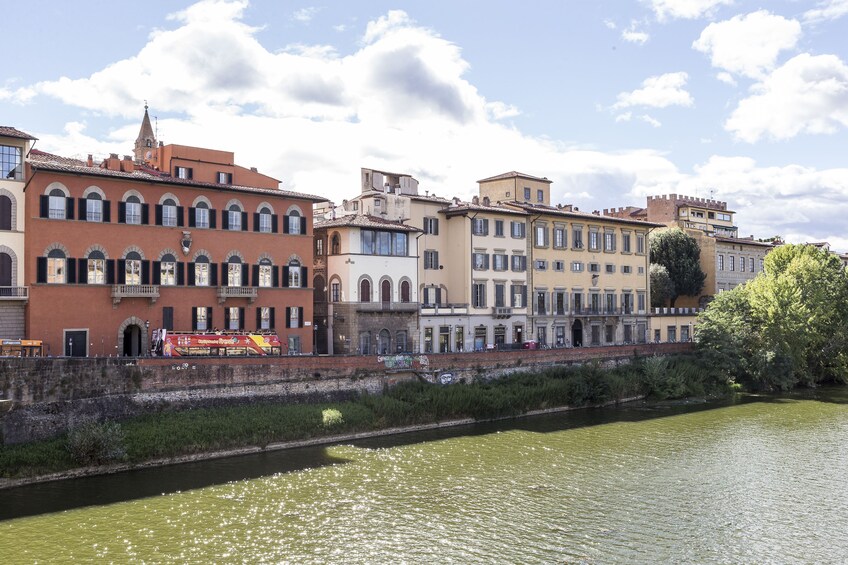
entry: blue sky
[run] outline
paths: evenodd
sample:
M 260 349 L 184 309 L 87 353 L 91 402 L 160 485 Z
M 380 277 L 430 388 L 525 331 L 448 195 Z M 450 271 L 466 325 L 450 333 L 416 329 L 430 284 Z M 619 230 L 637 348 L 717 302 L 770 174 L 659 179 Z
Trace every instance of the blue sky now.
M 256 167 L 282 180 L 284 188 L 323 195 L 338 202 L 357 193 L 360 166 L 413 174 L 430 193 L 471 198 L 478 179 L 515 169 L 554 180 L 551 199 L 592 210 L 645 202 L 645 195 L 675 193 L 722 199 L 736 212 L 741 234 L 782 235 L 791 241 L 829 240 L 837 249 L 848 250 L 848 164 L 848 0 L 749 2 L 745 0 L 641 0 L 630 2 L 551 1 L 373 2 L 330 1 L 316 4 L 262 0 L 151 1 L 144 4 L 82 0 L 73 3 L 33 0 L 5 6 L 7 44 L 21 47 L 5 63 L 0 92 L 0 122 L 36 135 L 40 149 L 70 156 L 130 153 L 147 99 L 164 142 L 234 150 L 238 164 Z

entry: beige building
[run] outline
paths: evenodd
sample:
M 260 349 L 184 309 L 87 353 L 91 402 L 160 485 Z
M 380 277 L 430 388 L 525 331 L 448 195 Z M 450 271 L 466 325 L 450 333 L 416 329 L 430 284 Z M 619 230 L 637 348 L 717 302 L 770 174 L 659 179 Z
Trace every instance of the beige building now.
M 0 126 L 0 338 L 17 339 L 27 337 L 25 331 L 25 309 L 28 299 L 28 288 L 25 283 L 24 252 L 25 202 L 24 197 L 25 177 L 24 162 L 29 153 L 32 143 L 36 138 L 12 127 Z

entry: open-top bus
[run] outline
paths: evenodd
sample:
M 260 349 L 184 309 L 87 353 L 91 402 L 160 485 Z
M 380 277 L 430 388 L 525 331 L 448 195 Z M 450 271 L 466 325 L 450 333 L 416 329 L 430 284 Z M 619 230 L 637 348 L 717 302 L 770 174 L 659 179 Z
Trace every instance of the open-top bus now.
M 281 344 L 277 335 L 272 333 L 213 332 L 209 333 L 195 332 L 183 332 L 161 329 L 153 331 L 151 349 L 152 355 L 167 357 L 196 356 L 248 356 L 281 355 L 282 351 Z
M 39 357 L 43 356 L 43 345 L 41 340 L 17 339 L 0 339 L 0 356 L 25 357 Z

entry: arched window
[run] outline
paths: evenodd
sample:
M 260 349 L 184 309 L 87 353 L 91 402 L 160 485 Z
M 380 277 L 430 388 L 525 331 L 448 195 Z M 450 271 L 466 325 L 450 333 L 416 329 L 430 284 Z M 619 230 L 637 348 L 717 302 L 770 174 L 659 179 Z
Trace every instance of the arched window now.
M 258 271 L 259 275 L 258 287 L 270 287 L 274 286 L 274 268 L 270 259 L 264 258 L 259 261 Z
M 3 287 L 9 287 L 13 286 L 12 281 L 12 258 L 8 253 L 0 252 L 0 296 L 9 295 L 4 293 Z M 12 291 L 8 290 L 4 292 L 10 293 Z
M 91 222 L 99 222 L 103 221 L 103 201 L 101 195 L 96 192 L 91 192 L 86 198 L 86 221 Z
M 125 224 L 141 225 L 141 211 L 142 209 L 140 197 L 131 194 L 126 200 L 125 205 Z
M 210 262 L 208 257 L 204 255 L 199 255 L 194 262 L 194 284 L 197 286 L 209 286 L 210 282 Z
M 298 211 L 293 209 L 288 214 L 288 228 L 289 226 L 288 234 L 300 234 L 304 232 L 301 228 L 301 216 Z
M 172 199 L 167 197 L 162 204 L 162 225 L 173 227 L 177 226 L 177 203 Z
M 288 267 L 288 287 L 298 288 L 302 286 L 302 271 L 300 262 L 296 260 L 290 260 Z
M 138 252 L 133 251 L 128 253 L 125 258 L 125 284 L 130 285 L 140 285 L 141 283 L 142 258 Z
M 369 279 L 363 279 L 360 284 L 360 302 L 371 302 L 371 285 Z
M 401 282 L 400 289 L 400 301 L 406 303 L 411 302 L 411 296 L 410 289 L 411 291 L 411 286 L 409 281 L 405 280 Z
M 228 229 L 235 231 L 242 231 L 242 212 L 240 207 L 236 204 L 232 204 L 229 208 L 227 213 L 228 215 Z
M 65 194 L 61 189 L 55 188 L 49 194 L 49 210 L 48 217 L 52 219 L 66 219 L 66 199 Z
M 392 295 L 391 282 L 388 280 L 383 280 L 381 283 L 380 294 L 382 303 L 387 304 L 391 302 Z
M 267 206 L 263 206 L 259 212 L 259 232 L 264 233 L 272 233 L 272 212 Z
M 208 204 L 202 201 L 197 203 L 194 209 L 195 221 L 194 226 L 198 228 L 209 228 L 210 226 L 209 220 L 210 216 L 210 212 Z
M 10 198 L 5 195 L 0 195 L 0 230 L 12 230 L 12 203 Z
M 234 255 L 229 258 L 227 268 L 227 282 L 228 286 L 235 287 L 242 286 L 242 265 L 241 258 L 235 255 Z
M 87 259 L 87 284 L 104 284 L 106 281 L 106 262 L 104 252 L 97 250 L 92 250 Z
M 340 237 L 338 233 L 337 233 L 332 236 L 331 245 L 331 254 L 336 255 L 340 254 Z
M 48 253 L 47 260 L 47 283 L 58 284 L 62 284 L 66 282 L 66 258 L 64 252 L 59 249 L 53 249 Z
M 160 285 L 167 286 L 171 286 L 176 285 L 176 277 L 177 261 L 173 254 L 167 253 L 160 258 L 160 272 L 159 277 Z

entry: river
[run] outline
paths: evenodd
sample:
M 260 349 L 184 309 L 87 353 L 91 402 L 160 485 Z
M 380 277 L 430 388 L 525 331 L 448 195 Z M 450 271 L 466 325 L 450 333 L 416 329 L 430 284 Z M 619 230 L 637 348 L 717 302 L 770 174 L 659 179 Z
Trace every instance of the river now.
M 848 387 L 780 396 L 745 397 L 734 402 L 670 405 L 633 404 L 623 408 L 586 410 L 336 445 L 284 451 L 25 487 L 0 492 L 0 557 L 3 563 L 461 563 L 848 563 Z

